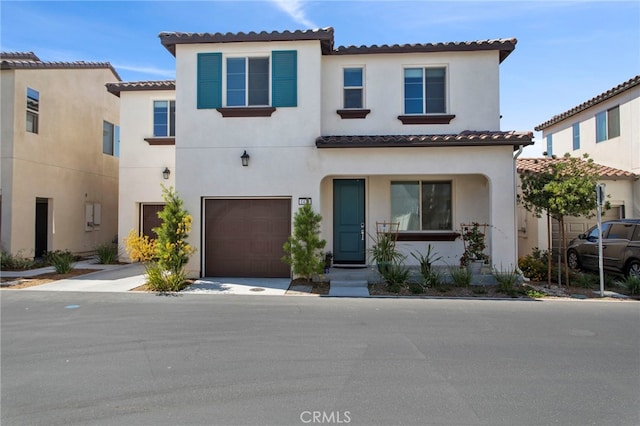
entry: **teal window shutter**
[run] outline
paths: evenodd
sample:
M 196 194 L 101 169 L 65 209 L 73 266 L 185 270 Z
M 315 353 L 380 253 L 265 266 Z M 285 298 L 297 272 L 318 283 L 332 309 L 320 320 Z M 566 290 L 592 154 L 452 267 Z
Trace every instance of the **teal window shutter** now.
M 297 51 L 292 50 L 288 51 L 272 51 L 272 107 L 297 107 Z
M 197 63 L 197 109 L 218 108 L 222 106 L 222 53 L 199 53 Z

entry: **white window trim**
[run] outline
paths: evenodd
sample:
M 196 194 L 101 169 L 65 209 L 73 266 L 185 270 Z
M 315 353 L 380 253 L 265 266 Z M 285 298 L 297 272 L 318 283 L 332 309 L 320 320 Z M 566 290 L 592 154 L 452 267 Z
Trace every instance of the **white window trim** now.
M 417 181 L 419 184 L 418 199 L 418 203 L 420 210 L 419 221 L 422 228 L 422 217 L 423 213 L 422 208 L 422 183 L 449 183 L 451 187 L 451 229 L 447 230 L 425 230 L 421 229 L 417 230 L 399 230 L 398 232 L 414 233 L 421 232 L 425 233 L 444 232 L 451 232 L 456 230 L 456 179 L 453 177 L 444 176 L 438 179 L 437 176 L 421 177 L 401 176 L 403 177 L 393 178 L 388 181 L 389 187 L 390 188 L 393 182 L 404 183 Z M 389 200 L 389 217 L 392 217 L 391 207 L 391 200 Z
M 170 101 L 176 102 L 175 98 L 161 97 L 151 97 L 151 106 L 149 114 L 150 114 L 149 118 L 151 125 L 151 137 L 158 138 L 172 138 L 176 136 L 154 136 L 154 127 L 155 123 L 154 118 L 154 112 L 155 108 L 154 105 L 156 101 L 161 101 L 172 102 Z M 169 121 L 167 124 L 169 130 L 168 133 L 170 133 Z M 169 115 L 168 116 L 168 120 L 170 120 Z M 176 106 L 177 109 L 177 103 Z M 169 109 L 169 104 L 168 107 Z M 175 128 L 174 131 L 175 133 Z
M 222 100 L 224 108 L 240 108 L 263 107 L 268 107 L 272 105 L 272 63 L 273 61 L 271 53 L 260 52 L 258 53 L 248 53 L 227 55 L 223 55 L 222 66 Z M 265 58 L 269 60 L 268 69 L 268 104 L 264 105 L 248 105 L 249 87 L 248 78 L 249 80 L 248 63 L 248 58 L 253 58 L 257 59 L 261 58 Z M 227 100 L 227 59 L 238 59 L 243 57 L 245 60 L 245 105 L 241 106 L 229 106 Z
M 426 115 L 436 116 L 450 114 L 451 108 L 450 101 L 451 97 L 450 92 L 450 80 L 449 63 L 442 63 L 426 64 L 422 63 L 420 64 L 403 64 L 400 72 L 401 90 L 400 103 L 401 101 L 400 109 L 403 115 L 421 116 Z M 423 70 L 429 68 L 445 68 L 445 111 L 440 113 L 428 113 L 424 112 L 421 114 L 411 114 L 406 112 L 404 104 L 405 100 L 404 85 L 405 68 L 422 68 Z M 426 111 L 426 98 L 423 91 L 423 110 Z M 423 75 L 423 84 L 426 77 L 426 72 Z M 422 86 L 426 88 L 426 85 Z
M 366 89 L 366 66 L 363 64 L 350 64 L 348 65 L 343 65 L 341 69 L 341 76 L 340 74 L 341 81 L 339 99 L 341 99 L 342 108 L 346 110 L 358 110 L 367 108 Z M 359 87 L 362 89 L 362 108 L 347 108 L 344 104 L 344 92 L 347 87 L 344 84 L 344 73 L 345 69 L 351 69 L 354 68 L 360 68 L 362 71 L 362 86 Z M 350 86 L 349 88 L 359 88 L 354 86 Z

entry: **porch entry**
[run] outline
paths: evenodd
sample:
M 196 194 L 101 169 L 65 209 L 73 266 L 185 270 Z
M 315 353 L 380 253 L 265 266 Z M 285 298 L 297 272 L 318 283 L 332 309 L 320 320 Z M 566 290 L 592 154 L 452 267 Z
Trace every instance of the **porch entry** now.
M 333 237 L 334 245 L 333 249 L 334 263 L 340 265 L 366 265 L 365 243 L 366 237 L 365 214 L 365 179 L 334 179 L 333 184 L 334 208 L 333 217 Z

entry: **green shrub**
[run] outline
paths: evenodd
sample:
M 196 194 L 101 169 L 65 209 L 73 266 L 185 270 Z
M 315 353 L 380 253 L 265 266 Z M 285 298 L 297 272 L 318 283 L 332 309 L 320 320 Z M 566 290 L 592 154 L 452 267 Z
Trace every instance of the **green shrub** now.
M 471 284 L 472 274 L 466 267 L 450 266 L 449 271 L 454 285 L 458 287 L 467 287 Z
M 535 289 L 531 288 L 530 288 L 525 291 L 526 296 L 532 298 L 542 298 L 546 296 L 546 294 L 545 293 Z
M 311 205 L 305 203 L 294 215 L 294 228 L 293 235 L 288 238 L 283 247 L 286 254 L 282 257 L 282 261 L 292 266 L 294 274 L 298 275 L 302 278 L 310 282 L 314 274 L 319 274 L 323 272 L 325 264 L 325 256 L 322 251 L 326 244 L 325 240 L 320 238 L 320 226 L 322 219 L 321 215 L 313 211 Z
M 631 295 L 636 295 L 640 294 L 640 277 L 631 275 L 624 279 L 616 282 L 616 284 L 624 289 Z
M 0 269 L 5 271 L 10 270 L 23 270 L 32 269 L 40 266 L 41 262 L 37 261 L 32 258 L 25 257 L 20 251 L 17 255 L 13 255 L 4 251 L 0 251 Z
M 515 291 L 514 287 L 517 282 L 519 278 L 519 274 L 514 270 L 494 270 L 494 276 L 496 280 L 497 284 L 498 291 L 505 294 L 513 295 Z
M 533 249 L 532 254 L 522 257 L 518 259 L 518 267 L 523 273 L 523 275 L 533 281 L 546 281 L 547 277 L 548 259 L 548 251 L 542 251 L 536 247 Z
M 57 250 L 50 252 L 46 252 L 44 257 L 47 264 L 52 265 L 55 269 L 56 273 L 61 274 L 65 274 L 70 272 L 73 268 L 73 262 L 77 259 L 70 251 L 66 250 Z
M 384 281 L 388 284 L 390 291 L 397 292 L 401 289 L 405 287 L 409 278 L 410 270 L 403 265 L 402 261 L 394 261 L 388 265 L 382 273 Z M 392 290 L 397 289 L 398 291 Z
M 96 253 L 96 257 L 99 264 L 113 264 L 117 263 L 118 259 L 118 248 L 116 244 L 110 243 L 99 244 L 95 249 Z
M 409 290 L 410 290 L 412 294 L 422 294 L 425 292 L 425 288 L 419 283 L 410 283 L 409 286 Z
M 595 275 L 587 273 L 578 273 L 571 278 L 571 282 L 577 286 L 582 288 L 589 289 L 593 288 L 594 286 L 599 285 L 599 277 Z
M 182 271 L 174 272 L 166 270 L 159 264 L 155 262 L 150 262 L 145 264 L 145 270 L 147 277 L 147 285 L 149 290 L 159 292 L 176 292 L 180 291 L 186 287 L 186 276 Z

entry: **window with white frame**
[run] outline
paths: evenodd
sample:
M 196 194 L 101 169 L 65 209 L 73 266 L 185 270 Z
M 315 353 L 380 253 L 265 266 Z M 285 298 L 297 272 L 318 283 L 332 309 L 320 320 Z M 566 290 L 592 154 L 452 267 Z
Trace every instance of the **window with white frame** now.
M 171 137 L 175 136 L 175 100 L 161 100 L 159 101 L 154 101 L 153 106 L 153 137 Z
M 452 230 L 452 181 L 391 181 L 391 221 L 399 223 L 399 231 L 431 231 Z
M 31 88 L 27 88 L 27 98 L 26 121 L 26 131 L 37 134 L 39 130 L 39 92 Z
M 363 68 L 361 67 L 343 68 L 343 101 L 345 109 L 360 109 L 364 108 L 364 89 Z
M 597 114 L 595 118 L 596 124 L 596 142 L 600 142 L 620 136 L 620 118 L 619 105 L 605 111 L 603 111 Z
M 103 153 L 106 154 L 118 157 L 119 155 L 119 126 L 113 124 L 107 121 L 103 121 Z
M 552 157 L 553 155 L 553 136 L 552 134 L 548 134 L 546 138 L 546 144 L 547 148 L 546 150 L 546 154 L 548 157 Z
M 572 128 L 573 150 L 577 150 L 580 149 L 580 127 L 579 123 L 573 123 Z
M 404 68 L 404 114 L 442 114 L 446 113 L 446 67 L 428 67 L 426 68 Z
M 241 58 L 227 58 L 227 66 L 226 70 L 227 76 L 226 84 L 227 96 L 227 106 L 231 107 L 246 106 L 264 106 L 269 105 L 269 57 L 243 57 Z

